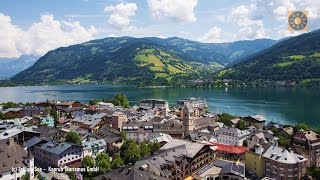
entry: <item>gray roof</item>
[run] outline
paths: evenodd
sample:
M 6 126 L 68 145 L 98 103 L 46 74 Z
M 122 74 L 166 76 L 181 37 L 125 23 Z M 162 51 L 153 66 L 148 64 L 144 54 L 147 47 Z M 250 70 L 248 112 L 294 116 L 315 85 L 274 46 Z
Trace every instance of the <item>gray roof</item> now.
M 216 134 L 221 134 L 235 137 L 242 138 L 246 136 L 250 135 L 250 132 L 249 132 L 245 130 L 242 131 L 237 128 L 231 127 L 223 127 L 219 128 L 216 132 Z
M 241 163 L 237 162 L 238 163 L 228 161 L 220 160 L 215 160 L 211 163 L 215 166 L 222 168 L 222 173 L 225 174 L 232 174 L 237 175 L 243 177 L 245 177 L 245 165 Z
M 48 142 L 44 144 L 40 147 L 40 148 L 44 150 L 53 154 L 59 155 L 68 149 L 73 146 L 77 146 L 80 147 L 79 145 L 75 145 L 70 143 L 64 142 L 60 143 Z
M 3 115 L 4 114 L 8 112 L 17 112 L 22 110 L 22 108 L 9 108 L 2 111 Z
M 139 169 L 135 167 L 131 168 L 125 167 L 121 167 L 123 168 L 120 168 L 113 170 L 110 171 L 105 174 L 98 176 L 93 179 L 98 180 L 156 180 L 165 180 L 165 178 L 155 175 L 147 171 L 144 171 Z
M 100 148 L 101 147 L 106 146 L 106 143 L 104 139 L 96 139 L 98 140 L 93 140 L 84 142 L 83 145 L 84 147 L 83 148 L 84 150 L 91 149 L 93 145 L 97 144 Z
M 49 140 L 45 138 L 39 137 L 34 137 L 25 142 L 25 144 L 27 148 L 31 148 L 39 143 L 44 142 L 48 142 Z
M 13 167 L 26 167 L 26 164 L 24 163 L 24 159 L 27 155 L 27 152 L 20 146 L 14 142 L 13 141 L 11 145 L 9 142 L 11 140 L 0 140 L 0 161 L 1 159 L 0 168 L 0 174 L 4 173 L 5 172 L 11 172 Z
M 106 142 L 107 143 L 112 143 L 118 141 L 122 139 L 119 133 L 114 131 L 115 130 L 113 130 L 106 126 L 103 127 L 98 130 L 98 131 L 93 133 L 94 136 L 98 138 L 103 138 Z
M 288 164 L 294 164 L 302 162 L 308 160 L 301 155 L 299 155 L 290 150 L 284 149 L 284 148 L 273 145 L 272 145 L 270 146 L 269 146 L 262 156 L 268 159 L 276 161 L 281 163 Z
M 162 147 L 161 146 L 160 150 L 166 150 L 174 148 L 181 146 L 187 147 L 186 148 L 186 153 L 185 155 L 190 158 L 192 158 L 206 145 L 204 144 L 195 142 L 191 142 L 186 140 L 177 139 L 173 139 L 167 143 Z

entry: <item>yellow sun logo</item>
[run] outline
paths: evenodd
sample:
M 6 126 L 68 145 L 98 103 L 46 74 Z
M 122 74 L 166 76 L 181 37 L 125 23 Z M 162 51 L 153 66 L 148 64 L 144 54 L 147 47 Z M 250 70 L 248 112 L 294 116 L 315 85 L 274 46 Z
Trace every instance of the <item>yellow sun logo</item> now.
M 288 27 L 289 31 L 308 31 L 308 13 L 305 11 L 289 11 L 288 14 Z

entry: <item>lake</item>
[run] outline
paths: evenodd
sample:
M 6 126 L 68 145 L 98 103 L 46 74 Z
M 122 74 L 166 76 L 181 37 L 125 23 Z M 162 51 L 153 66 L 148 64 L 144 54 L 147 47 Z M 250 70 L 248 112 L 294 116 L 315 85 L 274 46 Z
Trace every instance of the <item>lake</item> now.
M 245 116 L 259 114 L 265 116 L 270 121 L 274 121 L 286 124 L 305 123 L 315 127 L 320 127 L 320 92 L 316 89 L 294 88 L 245 88 L 219 89 L 197 88 L 140 88 L 129 86 L 101 85 L 62 85 L 58 86 L 41 86 L 19 87 L 4 87 L 0 88 L 0 102 L 6 102 L 10 101 L 17 102 L 30 102 L 50 100 L 78 100 L 82 102 L 86 102 L 92 99 L 103 98 L 110 98 L 115 94 L 121 92 L 127 95 L 132 104 L 137 104 L 140 99 L 147 98 L 159 98 L 168 100 L 170 105 L 174 105 L 178 99 L 189 97 L 200 97 L 206 99 L 211 112 L 219 113 L 226 112 L 234 115 Z

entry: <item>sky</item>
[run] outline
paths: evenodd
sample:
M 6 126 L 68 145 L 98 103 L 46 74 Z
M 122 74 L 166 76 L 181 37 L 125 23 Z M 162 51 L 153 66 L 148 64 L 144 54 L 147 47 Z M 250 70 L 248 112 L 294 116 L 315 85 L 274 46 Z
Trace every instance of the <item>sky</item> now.
M 209 43 L 232 42 L 232 41 L 258 39 L 263 38 L 278 39 L 299 34 L 303 32 L 288 32 L 288 11 L 308 11 L 308 31 L 320 29 L 320 0 L 1 0 L 0 11 L 0 58 L 16 58 L 22 55 L 28 55 L 41 56 L 53 49 L 100 38 L 125 36 L 142 37 L 157 37 L 164 38 L 177 36 L 182 38 Z

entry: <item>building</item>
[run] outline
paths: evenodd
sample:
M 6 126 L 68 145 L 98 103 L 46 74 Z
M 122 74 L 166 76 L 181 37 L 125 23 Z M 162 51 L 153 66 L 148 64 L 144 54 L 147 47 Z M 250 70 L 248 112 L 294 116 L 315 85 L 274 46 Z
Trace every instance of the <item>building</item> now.
M 311 166 L 320 167 L 320 135 L 312 131 L 305 131 L 301 130 L 295 134 L 293 141 L 293 147 L 294 151 L 305 156 L 308 160 L 308 167 L 313 167 Z
M 247 123 L 248 121 L 250 126 L 254 126 L 259 129 L 263 129 L 264 125 L 266 121 L 266 118 L 260 115 L 256 115 L 254 116 L 250 116 L 243 118 L 247 121 Z
M 154 174 L 150 173 L 146 171 L 142 168 L 137 167 L 133 166 L 135 167 L 123 167 L 113 170 L 110 171 L 105 174 L 103 174 L 94 178 L 94 180 L 165 180 L 167 179 L 162 177 Z
M 10 119 L 18 118 L 22 118 L 23 116 L 23 112 L 22 108 L 7 108 L 9 109 L 2 110 L 3 115 L 7 118 Z
M 245 154 L 246 170 L 255 177 L 259 178 L 260 179 L 264 177 L 265 177 L 265 159 L 262 155 L 264 150 L 261 145 L 257 144 L 256 144 L 254 148 L 247 151 L 246 152 Z
M 294 132 L 293 131 L 293 127 L 289 127 L 291 126 L 287 127 L 281 128 L 279 132 L 278 133 L 279 135 L 283 137 L 291 139 L 289 138 L 292 137 Z
M 126 116 L 123 112 L 117 111 L 112 114 L 111 124 L 112 122 L 112 127 L 115 129 L 120 132 L 122 129 L 122 127 L 123 123 L 128 121 L 128 119 L 127 114 Z
M 40 136 L 40 133 L 36 132 L 37 131 L 32 130 L 32 128 L 21 126 L 15 126 L 15 127 L 8 129 L 0 133 L 0 140 L 3 140 L 11 138 L 16 142 L 21 145 L 26 141 L 32 138 L 38 136 L 36 137 Z
M 107 114 L 105 113 L 97 113 L 92 115 L 88 114 L 81 116 L 77 116 L 73 119 L 72 123 L 77 125 L 81 127 L 80 128 L 88 130 L 88 132 L 95 132 L 107 122 L 105 121 Z
M 41 121 L 41 125 L 45 125 L 49 127 L 54 127 L 55 122 L 54 118 L 48 115 L 48 116 L 42 118 Z
M 40 137 L 43 137 L 49 139 L 53 141 L 61 141 L 65 140 L 65 136 L 67 135 L 67 132 L 65 132 L 58 128 L 49 127 L 45 126 L 41 126 L 37 128 L 32 129 L 36 132 L 40 133 Z
M 97 105 L 99 109 L 104 109 L 113 108 L 114 106 L 114 104 L 112 103 L 100 102 L 99 101 Z
M 153 127 L 153 133 L 162 133 L 170 135 L 172 138 L 181 139 L 184 137 L 184 128 L 183 124 L 179 121 L 175 120 L 167 120 L 169 121 L 161 122 L 154 122 Z
M 148 141 L 153 142 L 159 142 L 162 147 L 164 145 L 173 139 L 169 134 L 159 133 L 155 133 L 148 136 Z
M 19 145 L 12 139 L 12 138 L 4 140 L 0 140 L 0 158 L 1 162 L 0 167 L 0 180 L 2 180 L 21 179 L 23 175 L 28 174 L 30 180 L 34 179 L 34 159 L 30 152 L 24 149 Z
M 172 180 L 178 180 L 186 178 L 193 175 L 207 166 L 213 161 L 214 157 L 214 151 L 212 150 L 210 145 L 199 143 L 190 142 L 185 140 L 173 139 L 166 144 L 154 155 L 150 157 L 136 162 L 134 166 L 151 174 L 164 178 Z
M 272 145 L 265 149 L 262 156 L 265 158 L 265 176 L 276 179 L 283 179 L 292 180 L 301 179 L 301 177 L 305 175 L 306 171 L 307 164 L 307 160 L 304 156 L 296 154 L 292 150 L 288 149 L 286 149 L 273 145 Z
M 212 144 L 216 146 L 216 156 L 217 158 L 227 160 L 236 162 L 241 161 L 243 161 L 245 158 L 245 154 L 247 150 L 247 147 L 241 146 L 230 145 L 215 143 Z
M 169 111 L 169 105 L 168 101 L 159 99 L 144 99 L 140 101 L 140 107 L 144 108 L 145 109 L 152 109 L 157 108 L 157 110 L 161 111 L 163 115 L 167 115 L 167 114 Z
M 41 107 L 33 106 L 28 106 L 24 107 L 22 111 L 23 115 L 24 118 L 26 116 L 31 117 L 39 117 L 43 115 L 45 108 Z
M 78 101 L 54 101 L 49 103 L 57 108 L 55 109 L 68 109 L 77 107 L 81 107 L 81 103 Z
M 63 166 L 72 164 L 77 163 L 81 161 L 83 157 L 83 146 L 64 142 L 59 143 L 57 142 L 45 140 L 42 138 L 34 137 L 36 138 L 31 139 L 26 142 L 27 147 L 31 149 L 34 156 L 35 162 L 35 164 L 43 168 L 46 168 L 50 166 L 53 167 L 63 167 Z
M 222 127 L 215 131 L 215 136 L 216 134 L 218 143 L 223 144 L 239 146 L 242 146 L 245 139 L 246 140 L 250 134 L 250 132 L 246 130 L 239 130 L 238 128 L 230 127 Z
M 205 99 L 201 98 L 190 97 L 190 98 L 178 100 L 177 103 L 178 106 L 183 107 L 187 104 L 192 104 L 190 105 L 194 108 L 204 109 L 203 110 L 207 108 L 208 107 Z
M 247 146 L 250 150 L 251 149 L 256 147 L 254 146 L 258 144 L 263 146 L 268 144 L 271 143 L 277 145 L 278 145 L 278 142 L 279 138 L 274 136 L 273 132 L 269 131 L 265 131 L 257 130 L 259 131 L 255 131 L 247 140 Z
M 83 142 L 83 157 L 87 156 L 87 155 L 94 158 L 99 154 L 104 152 L 105 154 L 107 151 L 107 144 L 104 139 L 98 139 L 94 140 L 90 139 L 90 140 Z
M 246 179 L 245 176 L 245 164 L 238 162 L 233 162 L 224 160 L 216 159 L 209 165 L 205 168 L 201 170 L 194 175 L 193 176 L 194 179 L 199 180 L 242 180 Z
M 143 122 L 137 121 L 127 121 L 127 122 L 123 124 L 122 130 L 126 132 L 127 136 L 127 138 L 132 139 L 138 142 L 147 141 L 149 135 L 153 134 L 153 122 L 151 121 L 146 121 L 148 122 L 142 121 Z
M 123 144 L 123 140 L 121 136 L 118 131 L 116 131 L 111 128 L 107 126 L 103 126 L 103 127 L 98 130 L 98 131 L 93 133 L 94 136 L 98 139 L 104 139 L 107 145 L 107 151 L 110 155 L 111 156 L 114 154 L 119 152 L 120 150 L 121 145 Z

